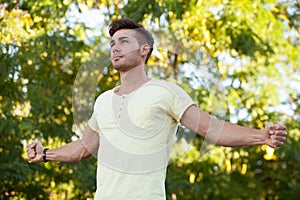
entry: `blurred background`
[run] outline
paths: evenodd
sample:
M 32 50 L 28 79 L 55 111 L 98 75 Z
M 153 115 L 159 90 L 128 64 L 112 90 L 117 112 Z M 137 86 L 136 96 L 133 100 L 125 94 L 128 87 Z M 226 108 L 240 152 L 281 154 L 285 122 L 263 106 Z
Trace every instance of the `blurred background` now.
M 175 200 L 214 199 L 297 199 L 300 194 L 300 98 L 300 0 L 192 0 L 188 1 L 158 0 L 98 0 L 0 0 L 0 172 L 0 199 L 92 199 L 95 191 L 96 158 L 92 158 L 73 164 L 51 162 L 30 164 L 26 161 L 25 144 L 35 139 L 40 139 L 45 147 L 53 148 L 79 138 L 81 127 L 91 114 L 94 98 L 103 92 L 116 86 L 119 82 L 118 74 L 109 64 L 108 38 L 107 27 L 112 19 L 124 17 L 136 20 L 155 34 L 158 44 L 153 56 L 149 61 L 147 72 L 149 76 L 177 82 L 194 98 L 202 109 L 227 121 L 253 128 L 263 129 L 268 121 L 286 125 L 289 135 L 285 145 L 277 149 L 273 149 L 266 146 L 227 148 L 211 144 L 205 146 L 205 152 L 201 151 L 204 142 L 203 138 L 196 136 L 189 145 L 189 149 L 170 162 L 166 182 L 167 198 Z M 181 127 L 181 132 L 188 132 Z

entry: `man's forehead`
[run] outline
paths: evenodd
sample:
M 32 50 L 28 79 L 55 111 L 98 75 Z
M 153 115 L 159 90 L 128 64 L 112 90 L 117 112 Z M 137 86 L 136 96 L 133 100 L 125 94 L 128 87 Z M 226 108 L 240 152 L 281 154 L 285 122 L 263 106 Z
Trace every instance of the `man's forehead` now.
M 116 32 L 115 33 L 112 37 L 112 40 L 122 37 L 126 37 L 130 38 L 134 37 L 135 31 L 132 29 L 123 29 L 119 30 Z

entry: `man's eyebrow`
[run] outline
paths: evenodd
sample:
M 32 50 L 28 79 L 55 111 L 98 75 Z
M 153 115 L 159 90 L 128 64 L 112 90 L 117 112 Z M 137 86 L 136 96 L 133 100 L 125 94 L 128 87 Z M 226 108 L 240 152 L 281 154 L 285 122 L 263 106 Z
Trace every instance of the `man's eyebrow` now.
M 118 40 L 120 41 L 124 39 L 129 39 L 129 37 L 125 36 L 121 36 L 123 37 L 119 37 Z M 114 38 L 113 40 L 110 41 L 110 44 L 114 44 L 115 42 Z
M 119 41 L 125 39 L 129 39 L 129 37 L 125 36 L 121 37 L 118 38 Z

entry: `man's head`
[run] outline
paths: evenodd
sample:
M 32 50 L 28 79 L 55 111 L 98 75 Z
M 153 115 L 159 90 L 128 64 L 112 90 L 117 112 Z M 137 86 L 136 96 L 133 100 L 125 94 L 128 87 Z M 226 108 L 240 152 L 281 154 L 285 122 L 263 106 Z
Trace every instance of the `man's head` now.
M 112 38 L 116 32 L 120 30 L 126 29 L 130 29 L 134 30 L 136 34 L 135 35 L 136 40 L 137 40 L 140 47 L 145 44 L 149 45 L 150 48 L 145 61 L 146 64 L 153 50 L 154 40 L 152 35 L 140 24 L 132 20 L 128 19 L 116 19 L 110 24 L 109 29 L 109 33 Z

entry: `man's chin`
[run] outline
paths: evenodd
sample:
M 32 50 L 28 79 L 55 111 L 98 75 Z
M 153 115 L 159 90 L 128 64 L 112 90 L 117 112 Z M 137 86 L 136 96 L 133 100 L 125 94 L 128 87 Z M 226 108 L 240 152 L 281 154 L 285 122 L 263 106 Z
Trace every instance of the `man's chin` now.
M 113 68 L 118 71 L 122 70 L 122 68 L 124 68 L 122 65 L 118 64 L 113 64 Z

